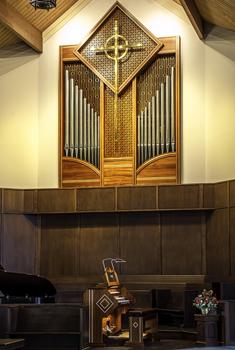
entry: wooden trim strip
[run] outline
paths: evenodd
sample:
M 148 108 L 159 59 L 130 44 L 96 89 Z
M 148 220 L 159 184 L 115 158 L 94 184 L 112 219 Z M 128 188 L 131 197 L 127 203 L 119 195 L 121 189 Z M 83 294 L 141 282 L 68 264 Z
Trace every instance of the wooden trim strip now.
M 7 4 L 6 0 L 0 0 L 0 22 L 12 31 L 22 40 L 34 50 L 39 53 L 42 53 L 43 47 L 42 32 L 33 26 L 17 11 L 14 8 Z
M 181 4 L 185 11 L 188 17 L 198 36 L 201 40 L 204 39 L 204 34 L 203 21 L 195 3 L 194 0 L 180 0 Z

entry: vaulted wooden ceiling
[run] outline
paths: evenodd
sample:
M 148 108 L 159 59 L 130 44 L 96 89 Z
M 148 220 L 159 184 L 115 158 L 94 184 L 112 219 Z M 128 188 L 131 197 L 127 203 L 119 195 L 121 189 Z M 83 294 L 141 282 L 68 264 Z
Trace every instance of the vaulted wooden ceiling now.
M 0 48 L 5 48 L 23 41 L 31 47 L 37 52 L 42 52 L 43 46 L 42 33 L 76 3 L 80 3 L 85 0 L 57 0 L 57 7 L 49 11 L 41 10 L 36 10 L 29 4 L 29 0 L 0 0 Z M 205 24 L 209 23 L 213 25 L 222 27 L 230 30 L 235 31 L 235 0 L 171 0 L 176 2 L 183 7 L 200 39 L 205 38 Z M 96 0 L 98 5 L 100 1 Z

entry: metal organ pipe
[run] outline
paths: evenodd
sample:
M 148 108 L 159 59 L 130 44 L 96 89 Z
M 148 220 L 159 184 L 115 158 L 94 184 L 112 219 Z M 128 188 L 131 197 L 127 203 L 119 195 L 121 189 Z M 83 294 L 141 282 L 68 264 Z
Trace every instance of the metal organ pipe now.
M 175 68 L 173 67 L 171 67 L 171 144 L 172 152 L 175 152 Z
M 151 158 L 151 102 L 148 102 L 148 138 L 147 142 L 148 146 L 148 158 Z
M 80 159 L 83 159 L 83 117 L 82 119 L 83 113 L 83 91 L 81 88 L 79 91 L 79 151 L 80 149 L 79 155 Z
M 156 144 L 155 140 L 156 132 L 155 127 L 156 111 L 155 96 L 152 96 L 152 102 L 151 100 L 152 104 L 152 156 L 155 156 L 155 150 Z
M 141 165 L 144 161 L 144 116 L 142 111 L 141 110 L 140 119 L 140 126 L 141 130 L 140 135 L 140 147 L 141 151 L 140 162 Z
M 87 107 L 86 98 L 83 98 L 83 136 L 84 134 L 83 146 L 84 160 L 87 160 Z
M 72 77 L 70 80 L 70 84 L 69 105 L 69 114 L 70 116 L 69 121 L 69 125 L 70 133 L 69 131 L 70 145 L 70 156 L 73 157 L 74 151 L 74 80 Z
M 79 94 L 78 87 L 79 86 L 75 85 L 75 97 L 74 104 L 75 114 L 75 157 L 78 158 L 78 142 L 79 138 L 78 134 L 79 128 L 79 119 L 78 121 L 79 115 Z
M 170 150 L 170 90 L 170 78 L 167 74 L 166 79 L 166 86 L 165 84 L 166 90 L 166 152 L 168 153 Z
M 156 94 L 149 100 L 144 108 L 137 117 L 137 166 L 139 166 L 147 160 L 157 155 L 157 156 L 164 153 L 175 152 L 175 76 L 175 68 L 171 66 L 170 73 L 165 76 L 165 83 L 160 83 L 160 89 L 156 90 Z
M 100 146 L 100 118 L 94 109 L 84 96 L 83 90 L 79 89 L 78 85 L 75 85 L 73 78 L 69 78 L 69 70 L 65 69 L 65 93 L 64 122 L 64 152 L 66 157 L 70 156 L 85 160 L 93 164 L 94 166 L 99 167 Z
M 159 155 L 160 151 L 160 94 L 158 89 L 156 92 L 156 141 L 157 155 Z
M 67 70 L 65 70 L 65 139 L 64 144 L 65 156 L 67 157 L 69 154 L 69 71 Z
M 161 153 L 164 153 L 165 139 L 165 134 L 164 130 L 165 126 L 164 120 L 165 116 L 165 90 L 164 83 L 161 83 L 160 94 L 160 99 L 161 105 L 160 103 L 161 113 L 161 129 L 160 127 L 161 133 L 160 131 L 161 137 Z
M 91 109 L 91 143 L 90 147 L 91 151 L 91 163 L 94 164 L 94 111 L 92 107 Z

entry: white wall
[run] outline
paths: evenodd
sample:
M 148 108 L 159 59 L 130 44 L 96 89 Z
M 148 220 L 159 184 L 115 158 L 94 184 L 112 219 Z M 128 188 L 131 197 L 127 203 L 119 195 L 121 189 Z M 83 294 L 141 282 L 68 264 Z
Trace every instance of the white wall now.
M 38 127 L 38 64 L 36 59 L 12 71 L 7 74 L 0 76 L 0 165 L 0 187 L 28 188 L 37 187 L 38 179 L 38 135 L 37 131 Z
M 47 40 L 44 44 L 44 52 L 39 58 L 0 77 L 0 102 L 1 106 L 0 115 L 0 158 L 5 170 L 0 173 L 0 187 L 58 187 L 58 154 L 59 60 L 59 46 L 67 44 L 77 44 L 90 30 L 113 4 L 114 0 L 93 0 L 77 14 L 62 28 Z M 224 114 L 228 104 L 231 106 L 226 114 L 227 118 L 232 119 L 231 112 L 233 107 L 234 75 L 234 63 L 210 48 L 198 39 L 182 8 L 171 0 L 121 0 L 120 2 L 141 22 L 158 37 L 179 35 L 181 39 L 182 81 L 182 182 L 186 183 L 211 181 L 213 173 L 214 178 L 232 176 L 233 166 L 228 160 L 224 171 L 215 176 L 218 171 L 217 163 L 208 159 L 215 153 L 210 125 L 215 117 L 219 119 L 221 115 L 215 105 L 218 95 L 217 86 L 224 86 L 224 94 L 227 100 L 226 106 L 221 106 Z M 223 73 L 214 75 L 221 62 L 224 64 Z M 12 161 L 17 164 L 17 173 L 13 169 Z M 17 100 L 12 100 L 12 90 L 17 96 Z M 13 150 L 17 139 L 17 155 Z M 229 77 L 230 81 L 229 85 L 223 75 Z M 227 150 L 231 149 L 232 145 L 227 145 Z M 226 135 L 224 141 L 224 145 L 227 141 Z M 13 126 L 6 125 L 12 122 Z
M 235 163 L 234 159 L 235 149 L 235 100 L 234 96 L 235 90 L 235 62 L 231 59 L 214 50 L 215 49 L 206 46 L 205 77 L 205 104 L 206 126 L 206 182 L 212 182 L 231 179 L 235 179 Z M 233 44 L 234 52 L 235 50 L 235 44 Z

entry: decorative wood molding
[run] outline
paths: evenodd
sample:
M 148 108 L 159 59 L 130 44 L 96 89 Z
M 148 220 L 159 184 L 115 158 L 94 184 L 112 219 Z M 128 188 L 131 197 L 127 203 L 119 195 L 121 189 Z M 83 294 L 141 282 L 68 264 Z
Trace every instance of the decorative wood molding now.
M 8 5 L 6 1 L 2 0 L 0 3 L 0 21 L 8 28 L 12 31 L 22 40 L 37 52 L 41 54 L 43 49 L 42 40 L 42 33 L 28 22 L 23 16 L 12 7 Z
M 203 25 L 203 21 L 199 12 L 194 1 L 195 0 L 180 0 L 181 4 L 183 7 L 188 17 L 196 32 L 198 36 L 201 40 L 204 39 L 204 32 Z

